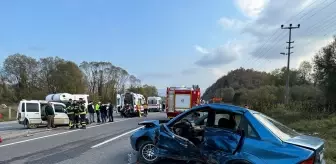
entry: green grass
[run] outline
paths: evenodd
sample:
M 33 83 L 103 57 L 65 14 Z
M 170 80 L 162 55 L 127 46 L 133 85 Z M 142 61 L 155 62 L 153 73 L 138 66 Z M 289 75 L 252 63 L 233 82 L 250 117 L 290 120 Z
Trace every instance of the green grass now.
M 278 108 L 271 110 L 264 113 L 273 118 L 294 129 L 300 132 L 307 134 L 311 134 L 325 140 L 325 157 L 326 163 L 331 164 L 336 164 L 336 115 L 328 115 L 321 113 L 312 113 L 296 111 L 286 110 L 283 108 Z

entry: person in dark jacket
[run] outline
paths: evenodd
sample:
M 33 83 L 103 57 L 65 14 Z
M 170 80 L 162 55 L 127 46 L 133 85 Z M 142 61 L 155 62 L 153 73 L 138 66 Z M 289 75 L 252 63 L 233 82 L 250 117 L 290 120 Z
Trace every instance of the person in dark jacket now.
M 103 105 L 101 105 L 100 108 L 101 117 L 102 123 L 105 123 L 106 122 L 107 112 L 107 108 L 105 104 Z
M 113 115 L 113 111 L 114 105 L 113 107 L 112 103 L 110 103 L 108 108 L 108 112 L 109 122 L 113 122 L 114 120 Z
M 87 108 L 88 108 L 89 118 L 90 123 L 91 123 L 95 122 L 94 115 L 95 111 L 94 106 L 92 101 L 90 101 Z
M 52 128 L 50 127 L 55 128 L 54 121 L 55 113 L 53 109 L 52 105 L 49 101 L 47 105 L 45 108 L 45 113 L 47 117 L 47 121 L 48 125 L 47 123 L 47 128 L 49 129 Z

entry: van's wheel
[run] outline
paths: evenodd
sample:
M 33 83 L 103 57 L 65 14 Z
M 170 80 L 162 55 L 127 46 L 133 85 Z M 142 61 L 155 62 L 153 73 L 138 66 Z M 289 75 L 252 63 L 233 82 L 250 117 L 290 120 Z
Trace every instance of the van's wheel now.
M 143 141 L 141 144 L 140 148 L 139 149 L 139 159 L 141 162 L 145 162 L 146 163 L 151 164 L 155 163 L 159 161 L 159 158 L 155 155 L 154 150 L 155 146 L 153 142 L 151 141 Z
M 30 124 L 28 120 L 26 118 L 25 122 L 25 126 L 29 129 L 33 129 L 37 128 L 37 124 Z

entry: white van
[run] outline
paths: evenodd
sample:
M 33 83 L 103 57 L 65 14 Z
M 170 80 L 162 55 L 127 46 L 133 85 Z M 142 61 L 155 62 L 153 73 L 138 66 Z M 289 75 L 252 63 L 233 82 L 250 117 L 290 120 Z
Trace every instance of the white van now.
M 47 125 L 47 119 L 45 113 L 45 106 L 46 108 L 48 102 L 43 100 L 21 100 L 19 104 L 17 112 L 17 117 L 18 123 L 23 125 L 27 127 L 28 128 L 35 128 L 39 126 L 40 125 Z M 56 102 L 51 102 L 53 109 L 55 113 L 54 124 L 57 125 L 68 125 L 69 123 L 69 119 L 66 113 L 65 112 L 65 104 Z
M 158 112 L 160 111 L 162 107 L 161 108 L 162 98 L 160 97 L 149 97 L 147 98 L 148 110 L 151 112 Z

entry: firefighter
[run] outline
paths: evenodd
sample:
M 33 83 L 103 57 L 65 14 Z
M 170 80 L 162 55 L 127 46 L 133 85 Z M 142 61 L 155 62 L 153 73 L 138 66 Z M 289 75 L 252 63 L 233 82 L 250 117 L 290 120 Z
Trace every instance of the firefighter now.
M 79 105 L 77 101 L 75 100 L 74 99 L 73 104 L 74 116 L 75 124 L 76 128 L 79 128 L 80 122 L 79 116 L 80 112 L 79 109 Z
M 68 103 L 66 105 L 66 111 L 69 118 L 69 128 L 72 129 L 74 128 L 74 112 L 72 104 L 72 99 L 69 99 Z
M 79 114 L 81 123 L 81 127 L 82 129 L 86 129 L 86 119 L 87 109 L 85 105 L 85 101 L 83 100 L 82 99 L 79 103 Z

